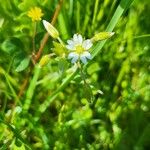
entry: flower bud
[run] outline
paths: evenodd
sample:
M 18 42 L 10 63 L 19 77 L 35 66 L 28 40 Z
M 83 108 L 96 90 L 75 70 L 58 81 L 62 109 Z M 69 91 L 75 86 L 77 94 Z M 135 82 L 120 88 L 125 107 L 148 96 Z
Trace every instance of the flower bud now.
M 93 38 L 90 40 L 94 41 L 92 42 L 99 41 L 107 39 L 111 37 L 116 33 L 114 32 L 101 32 L 96 34 L 95 34 Z
M 41 59 L 39 63 L 40 67 L 42 67 L 48 63 L 50 58 L 50 56 L 48 55 L 44 55 Z
M 51 36 L 55 39 L 57 39 L 59 37 L 59 33 L 55 27 L 51 24 L 45 20 L 43 20 L 43 24 L 45 28 L 49 34 Z

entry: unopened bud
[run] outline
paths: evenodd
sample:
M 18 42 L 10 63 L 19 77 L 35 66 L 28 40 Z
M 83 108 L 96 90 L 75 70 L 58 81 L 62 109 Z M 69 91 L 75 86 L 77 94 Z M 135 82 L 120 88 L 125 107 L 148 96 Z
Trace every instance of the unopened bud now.
M 114 32 L 101 32 L 96 34 L 95 34 L 93 38 L 90 40 L 94 41 L 92 42 L 99 41 L 107 39 L 111 37 L 116 33 Z
M 48 55 L 44 55 L 41 59 L 39 63 L 40 66 L 42 67 L 48 63 L 50 58 L 50 56 Z
M 45 20 L 43 20 L 43 24 L 45 28 L 49 34 L 51 36 L 55 39 L 57 39 L 59 37 L 59 33 L 55 27 L 51 24 Z

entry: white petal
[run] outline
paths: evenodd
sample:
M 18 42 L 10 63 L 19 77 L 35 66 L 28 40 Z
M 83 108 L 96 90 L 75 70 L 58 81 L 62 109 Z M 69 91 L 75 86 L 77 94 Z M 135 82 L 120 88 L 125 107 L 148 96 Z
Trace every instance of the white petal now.
M 75 34 L 73 36 L 73 41 L 76 42 L 78 41 L 78 36 L 79 35 Z
M 93 59 L 92 58 L 91 54 L 87 51 L 83 52 L 84 53 L 80 56 L 83 56 L 89 59 Z
M 79 57 L 75 57 L 71 60 L 71 64 L 72 63 L 78 62 L 77 61 Z
M 74 34 L 73 39 L 74 44 L 77 45 L 81 45 L 83 41 L 83 39 L 81 35 L 79 34 Z
M 70 54 L 69 52 L 68 59 L 73 59 L 71 58 L 77 57 L 78 60 L 79 55 L 77 53 L 73 52 L 71 52 Z
M 74 42 L 71 40 L 67 40 L 67 43 L 70 45 L 74 45 Z
M 72 59 L 71 62 L 72 63 L 74 63 L 78 60 L 79 56 L 77 53 L 73 52 L 72 52 L 68 55 L 68 59 Z
M 81 54 L 80 59 L 82 62 L 82 63 L 86 64 L 87 62 L 87 60 L 85 56 L 82 55 Z
M 66 45 L 66 48 L 69 50 L 74 50 L 74 46 L 72 45 Z
M 91 40 L 88 39 L 82 42 L 84 43 L 82 44 L 85 50 L 87 50 L 91 48 L 93 44 L 92 44 Z
M 83 40 L 82 36 L 79 34 L 78 35 L 78 44 L 82 44 Z

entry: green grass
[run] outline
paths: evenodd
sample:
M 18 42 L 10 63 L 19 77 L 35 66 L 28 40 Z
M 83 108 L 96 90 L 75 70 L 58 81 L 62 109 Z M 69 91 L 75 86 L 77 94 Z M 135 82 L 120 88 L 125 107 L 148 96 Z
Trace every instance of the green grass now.
M 150 59 L 149 54 L 150 48 L 149 44 L 150 38 L 149 28 L 150 24 L 148 19 L 150 14 L 149 0 L 142 2 L 139 0 L 118 0 L 114 1 L 108 0 L 79 0 L 57 1 L 47 0 L 43 1 L 37 0 L 25 0 L 21 2 L 15 1 L 4 1 L 0 8 L 0 108 L 0 149 L 22 150 L 27 149 L 36 149 L 47 150 L 51 149 L 58 150 L 69 150 L 73 149 L 92 150 L 145 150 L 150 149 L 150 126 L 149 119 L 150 115 L 149 111 L 150 107 L 150 84 L 149 67 Z M 95 42 L 91 50 L 92 58 L 88 63 L 80 68 L 75 68 L 67 58 L 67 50 L 57 43 L 53 43 L 55 40 L 50 37 L 47 39 L 46 31 L 41 20 L 36 23 L 36 33 L 34 37 L 35 25 L 27 15 L 28 10 L 33 6 L 37 6 L 41 8 L 44 15 L 41 19 L 51 20 L 59 32 L 60 36 L 64 43 L 76 33 L 80 33 L 86 38 L 91 38 L 97 33 L 106 31 L 115 32 L 115 35 L 108 39 Z M 40 59 L 47 54 L 51 56 L 45 66 L 41 67 L 39 65 Z M 39 60 L 35 58 L 33 53 L 37 53 L 41 46 L 44 46 Z

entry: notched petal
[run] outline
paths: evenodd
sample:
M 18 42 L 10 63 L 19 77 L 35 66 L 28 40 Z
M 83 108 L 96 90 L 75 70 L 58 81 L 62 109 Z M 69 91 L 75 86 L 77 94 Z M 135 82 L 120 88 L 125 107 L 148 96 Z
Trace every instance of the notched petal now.
M 81 59 L 82 63 L 86 64 L 87 62 L 87 61 L 86 57 L 82 55 L 81 57 L 80 55 L 80 61 Z
M 86 50 L 90 49 L 91 48 L 93 44 L 92 44 L 91 40 L 87 39 L 88 40 L 83 41 L 83 46 L 85 49 Z

